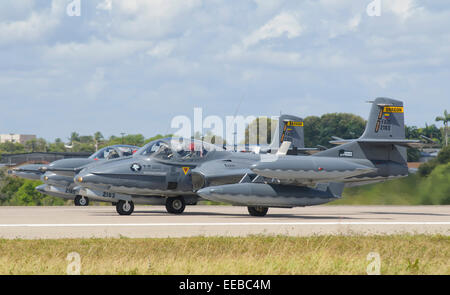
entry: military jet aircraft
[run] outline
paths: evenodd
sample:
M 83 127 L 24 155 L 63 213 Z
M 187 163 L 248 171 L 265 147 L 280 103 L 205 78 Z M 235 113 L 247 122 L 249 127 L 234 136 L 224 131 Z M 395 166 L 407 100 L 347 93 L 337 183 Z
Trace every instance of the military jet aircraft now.
M 280 140 L 281 146 L 275 154 L 240 153 L 225 151 L 219 147 L 195 140 L 176 138 L 170 138 L 152 142 L 142 148 L 132 158 L 108 162 L 84 169 L 74 179 L 75 183 L 87 189 L 102 191 L 106 193 L 158 197 L 165 197 L 166 208 L 168 212 L 178 214 L 183 212 L 187 202 L 196 202 L 198 196 L 209 200 L 225 202 L 235 205 L 247 206 L 250 214 L 254 216 L 265 216 L 269 207 L 286 207 L 305 206 L 322 204 L 340 198 L 345 184 L 359 185 L 407 176 L 406 147 L 420 145 L 419 141 L 405 140 L 403 102 L 387 98 L 377 98 L 373 103 L 365 131 L 359 139 L 335 141 L 339 146 L 319 152 L 311 156 L 298 156 L 292 147 L 292 142 Z M 116 202 L 118 214 L 131 214 L 134 207 L 132 199 L 122 199 Z M 299 123 L 286 123 L 293 128 L 301 128 Z
M 136 199 L 140 202 L 146 201 L 150 204 L 165 204 L 168 212 L 176 214 L 182 213 L 187 205 L 195 205 L 199 199 L 195 191 L 206 185 L 214 185 L 238 182 L 245 174 L 252 174 L 250 166 L 259 161 L 262 153 L 276 153 L 280 144 L 288 140 L 292 143 L 286 149 L 285 153 L 296 154 L 317 152 L 316 148 L 304 148 L 303 125 L 303 120 L 297 116 L 283 115 L 279 119 L 279 124 L 274 136 L 274 140 L 268 148 L 260 151 L 261 154 L 226 151 L 220 147 L 196 140 L 177 138 L 167 138 L 151 142 L 136 152 L 132 158 L 112 161 L 83 169 L 74 179 L 75 183 L 81 188 L 78 193 L 101 200 L 117 203 L 116 208 L 117 212 L 122 215 L 128 215 L 133 212 Z M 202 167 L 199 171 L 197 167 Z
M 386 98 L 376 98 L 372 103 L 370 114 L 364 133 L 360 138 L 349 140 L 338 139 L 332 142 L 339 146 L 317 153 L 309 157 L 295 157 L 288 155 L 279 155 L 274 158 L 263 159 L 252 165 L 250 170 L 258 176 L 254 178 L 246 176 L 238 183 L 233 184 L 208 186 L 196 191 L 200 196 L 206 199 L 230 203 L 235 205 L 248 206 L 249 213 L 254 216 L 265 216 L 269 207 L 290 207 L 316 205 L 326 203 L 341 197 L 344 185 L 360 185 L 383 181 L 408 175 L 406 147 L 416 147 L 422 144 L 419 140 L 405 140 L 404 117 L 404 109 L 402 101 Z
M 99 150 L 87 158 L 81 158 L 63 159 L 55 161 L 47 165 L 37 164 L 31 164 L 22 166 L 12 170 L 12 174 L 21 177 L 35 180 L 40 179 L 45 183 L 35 188 L 40 192 L 49 195 L 66 199 L 74 199 L 75 206 L 87 206 L 89 203 L 89 199 L 78 194 L 74 188 L 73 177 L 83 167 L 104 161 L 125 157 L 129 157 L 140 148 L 135 146 L 125 145 L 114 145 Z

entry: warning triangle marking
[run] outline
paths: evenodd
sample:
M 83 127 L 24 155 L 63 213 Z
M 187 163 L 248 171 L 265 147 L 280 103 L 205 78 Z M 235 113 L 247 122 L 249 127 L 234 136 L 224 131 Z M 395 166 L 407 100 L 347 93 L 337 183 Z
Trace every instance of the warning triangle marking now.
M 190 168 L 188 167 L 182 167 L 184 174 L 186 175 Z

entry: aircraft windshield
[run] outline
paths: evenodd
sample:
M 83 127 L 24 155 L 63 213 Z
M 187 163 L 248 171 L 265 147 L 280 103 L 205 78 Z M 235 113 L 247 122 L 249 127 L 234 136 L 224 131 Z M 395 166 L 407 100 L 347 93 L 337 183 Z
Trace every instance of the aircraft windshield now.
M 89 157 L 91 159 L 97 159 L 95 160 L 104 159 L 108 160 L 111 159 L 116 159 L 116 158 L 132 156 L 136 151 L 138 147 L 128 146 L 113 146 L 111 147 L 106 147 L 102 149 L 101 149 Z
M 210 151 L 217 150 L 223 150 L 220 147 L 204 142 L 196 140 L 183 139 L 174 138 L 176 139 L 171 139 L 161 140 L 155 141 L 148 144 L 142 148 L 137 153 L 138 155 L 151 156 L 155 158 L 164 160 L 183 161 L 193 161 L 193 160 L 205 157 Z

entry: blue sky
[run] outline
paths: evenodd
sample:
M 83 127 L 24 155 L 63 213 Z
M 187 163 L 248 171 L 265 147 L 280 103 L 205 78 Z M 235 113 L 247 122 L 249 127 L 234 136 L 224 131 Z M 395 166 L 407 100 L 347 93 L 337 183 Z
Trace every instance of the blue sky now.
M 371 0 L 311 0 L 307 1 L 243 0 L 236 1 L 224 0 L 81 0 L 81 16 L 67 16 L 66 9 L 71 0 L 36 1 L 24 0 L 0 2 L 0 133 L 20 133 L 35 134 L 50 140 L 60 137 L 65 141 L 72 130 L 87 135 L 99 130 L 106 136 L 123 133 L 141 133 L 148 137 L 158 133 L 171 132 L 170 123 L 173 116 L 184 115 L 193 117 L 193 107 L 202 107 L 204 116 L 215 115 L 223 117 L 234 114 L 241 101 L 238 115 L 278 115 L 281 111 L 305 117 L 331 112 L 351 112 L 367 118 L 369 105 L 364 102 L 378 96 L 385 96 L 405 100 L 406 124 L 423 126 L 425 122 L 431 123 L 445 108 L 450 110 L 450 2 L 446 0 L 381 0 L 381 16 L 367 16 L 366 9 Z

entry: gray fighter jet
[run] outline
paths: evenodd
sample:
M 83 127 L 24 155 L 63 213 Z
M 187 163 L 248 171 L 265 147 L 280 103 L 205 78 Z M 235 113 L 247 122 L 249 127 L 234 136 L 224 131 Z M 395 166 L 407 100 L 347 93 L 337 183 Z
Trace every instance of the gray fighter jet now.
M 406 160 L 406 147 L 418 145 L 419 141 L 405 140 L 403 102 L 387 98 L 377 98 L 373 103 L 365 133 L 358 139 L 333 142 L 341 145 L 309 156 L 294 155 L 301 149 L 291 145 L 295 140 L 288 141 L 282 139 L 284 127 L 279 129 L 281 146 L 275 154 L 237 153 L 223 150 L 219 147 L 195 140 L 176 138 L 170 138 L 151 142 L 140 150 L 132 158 L 108 162 L 84 169 L 73 179 L 77 184 L 85 188 L 109 193 L 116 202 L 118 214 L 131 214 L 134 207 L 132 199 L 117 199 L 116 193 L 132 196 L 164 197 L 167 211 L 178 214 L 183 212 L 187 203 L 196 203 L 199 196 L 209 200 L 225 202 L 235 205 L 247 206 L 250 214 L 254 216 L 264 216 L 270 207 L 286 207 L 305 206 L 322 204 L 340 198 L 345 184 L 358 185 L 391 179 L 408 175 Z M 286 123 L 287 127 L 301 128 L 300 123 Z
M 125 145 L 114 145 L 99 150 L 87 158 L 77 158 L 57 160 L 47 165 L 37 164 L 30 164 L 19 167 L 12 170 L 12 174 L 24 178 L 37 180 L 38 178 L 45 183 L 35 188 L 40 192 L 49 195 L 66 199 L 73 199 L 76 206 L 87 206 L 89 203 L 89 199 L 78 194 L 72 179 L 78 171 L 87 166 L 95 164 L 103 161 L 132 156 L 140 147 Z
M 320 152 L 309 157 L 295 157 L 287 155 L 279 155 L 274 158 L 261 159 L 258 163 L 253 164 L 250 169 L 253 173 L 259 175 L 255 178 L 245 176 L 240 183 L 205 187 L 196 192 L 205 199 L 230 203 L 237 205 L 247 206 L 250 214 L 256 216 L 265 216 L 269 207 L 290 207 L 316 205 L 326 203 L 341 197 L 344 185 L 361 185 L 407 176 L 408 172 L 406 152 L 406 147 L 418 147 L 421 141 L 405 139 L 404 116 L 404 109 L 402 101 L 386 98 L 378 98 L 373 101 L 367 125 L 364 133 L 359 139 L 345 140 L 340 139 L 332 142 L 339 146 Z
M 207 185 L 214 185 L 236 183 L 246 174 L 253 174 L 249 167 L 260 160 L 261 154 L 246 152 L 235 152 L 227 151 L 217 146 L 196 140 L 177 138 L 167 138 L 151 142 L 139 150 L 132 158 L 109 162 L 83 169 L 74 179 L 75 183 L 81 187 L 80 194 L 101 200 L 117 203 L 116 207 L 118 214 L 127 215 L 133 213 L 135 201 L 151 204 L 165 204 L 168 212 L 176 214 L 182 213 L 187 205 L 195 205 L 199 199 L 195 191 Z M 316 148 L 304 148 L 303 125 L 303 120 L 297 116 L 283 115 L 279 119 L 279 124 L 274 136 L 274 140 L 268 148 L 260 151 L 262 154 L 278 152 L 280 144 L 289 140 L 290 144 L 284 153 L 297 154 L 317 152 Z

